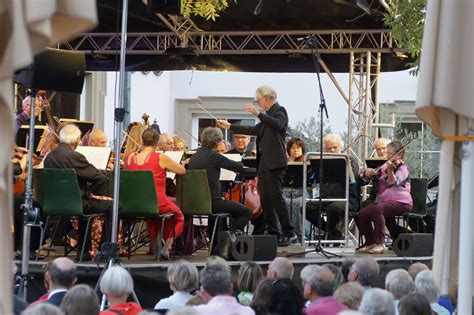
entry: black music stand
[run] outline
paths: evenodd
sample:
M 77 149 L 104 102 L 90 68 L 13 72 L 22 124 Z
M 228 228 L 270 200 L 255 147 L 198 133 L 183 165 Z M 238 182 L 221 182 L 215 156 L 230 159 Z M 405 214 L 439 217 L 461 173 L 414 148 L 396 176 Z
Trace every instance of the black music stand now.
M 376 169 L 379 167 L 380 167 L 387 161 L 386 158 L 366 158 L 365 162 L 368 168 Z
M 28 125 L 22 125 L 17 131 L 15 141 L 18 147 L 26 148 L 29 147 L 28 141 L 29 137 L 30 126 Z M 34 126 L 35 131 L 34 134 L 34 139 L 33 152 L 37 152 L 41 150 L 39 147 L 41 140 L 45 135 L 45 133 L 48 128 L 47 126 Z
M 303 163 L 289 163 L 286 172 L 284 179 L 283 187 L 290 188 L 290 202 L 291 206 L 290 211 L 290 217 L 294 216 L 293 215 L 293 189 L 298 189 L 296 188 L 302 189 L 303 185 Z M 306 186 L 309 186 L 309 176 L 307 176 L 308 181 Z

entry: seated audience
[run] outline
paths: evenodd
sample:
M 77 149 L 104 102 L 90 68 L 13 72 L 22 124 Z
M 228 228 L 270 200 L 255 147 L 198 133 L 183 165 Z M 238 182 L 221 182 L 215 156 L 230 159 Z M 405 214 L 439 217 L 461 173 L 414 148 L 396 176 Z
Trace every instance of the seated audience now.
M 170 297 L 162 299 L 155 305 L 154 309 L 171 310 L 185 306 L 188 301 L 194 296 L 190 293 L 199 288 L 198 275 L 198 270 L 194 265 L 184 260 L 180 260 L 173 263 L 168 267 L 167 274 L 167 279 L 170 285 L 170 289 L 174 292 Z
M 384 236 L 386 218 L 390 218 L 411 211 L 413 203 L 410 192 L 411 188 L 410 183 L 410 170 L 403 160 L 403 144 L 399 141 L 394 141 L 387 145 L 387 161 L 376 175 L 375 170 L 367 173 L 367 176 L 377 176 L 378 193 L 375 201 L 359 211 L 359 224 L 361 232 L 365 238 L 365 245 L 357 250 L 360 252 L 367 252 L 371 254 L 382 254 L 386 252 Z
M 348 309 L 347 307 L 332 296 L 334 291 L 334 277 L 332 272 L 326 267 L 320 267 L 318 268 L 314 268 L 311 273 L 307 278 L 303 279 L 303 284 L 304 296 L 311 304 L 306 309 L 306 315 L 315 315 L 336 314 L 341 311 Z
M 339 267 L 338 267 L 333 264 L 324 264 L 323 267 L 325 267 L 330 270 L 334 277 L 334 290 L 336 290 L 344 281 L 342 273 Z
M 99 307 L 99 301 L 98 297 L 96 293 L 89 285 L 80 284 L 75 286 L 67 292 L 61 304 L 60 308 L 64 313 L 66 315 L 99 315 L 100 310 Z
M 155 129 L 149 127 L 143 132 L 142 137 L 143 146 L 139 153 L 130 153 L 127 164 L 129 170 L 151 170 L 154 176 L 155 186 L 158 202 L 158 210 L 160 214 L 165 214 L 171 212 L 175 215 L 174 220 L 165 220 L 164 229 L 162 236 L 165 241 L 161 254 L 155 252 L 158 246 L 158 241 L 157 239 L 159 224 L 158 220 L 147 220 L 148 233 L 150 237 L 150 253 L 159 255 L 164 259 L 169 260 L 170 256 L 169 252 L 172 246 L 174 238 L 180 236 L 183 230 L 184 216 L 179 208 L 167 197 L 165 192 L 166 178 L 166 171 L 168 170 L 178 174 L 184 174 L 186 170 L 183 166 L 171 160 L 167 155 L 156 152 L 158 139 L 158 135 Z
M 219 315 L 252 315 L 256 313 L 248 306 L 240 305 L 232 295 L 233 287 L 229 270 L 217 265 L 207 266 L 200 271 L 201 296 L 207 304 L 195 306 L 195 308 L 199 314 L 206 315 L 218 314 Z
M 333 294 L 335 298 L 350 309 L 355 310 L 359 308 L 362 298 L 364 294 L 364 289 L 359 283 L 355 282 L 346 282 L 337 288 Z
M 293 264 L 286 258 L 284 257 L 276 257 L 269 265 L 267 271 L 267 278 L 273 279 L 280 278 L 286 278 L 291 279 L 293 278 L 294 268 Z
M 365 315 L 395 315 L 394 302 L 393 297 L 391 293 L 385 290 L 378 288 L 373 288 L 375 289 L 370 289 L 364 293 L 359 309 L 360 312 Z
M 364 289 L 366 291 L 372 287 L 379 273 L 379 266 L 377 262 L 373 257 L 369 256 L 363 256 L 361 257 L 357 257 L 352 265 L 348 275 L 348 281 L 354 281 L 359 283 Z
M 432 311 L 429 303 L 425 296 L 419 293 L 412 293 L 405 296 L 401 299 L 399 304 L 398 309 L 400 315 L 432 315 Z
M 301 315 L 304 307 L 304 300 L 301 292 L 291 279 L 284 278 L 274 279 L 265 278 L 258 284 L 253 301 L 251 305 L 257 315 L 285 314 L 286 315 Z
M 398 313 L 398 306 L 400 299 L 409 294 L 415 292 L 415 287 L 414 282 L 407 271 L 403 269 L 394 269 L 387 273 L 385 280 L 385 289 L 393 295 L 394 299 L 394 303 L 395 313 Z
M 343 260 L 340 268 L 343 276 L 343 282 L 348 282 L 348 275 L 351 268 L 354 262 L 354 259 L 352 258 L 344 258 L 344 260 Z
M 426 264 L 419 262 L 415 262 L 410 265 L 408 269 L 408 272 L 413 280 L 415 280 L 417 274 L 422 271 L 425 270 L 429 270 L 429 268 Z
M 199 315 L 199 312 L 192 307 L 183 307 L 185 308 L 175 309 L 165 314 L 167 315 Z M 148 314 L 144 314 L 142 315 L 146 315 Z M 150 315 L 152 315 L 151 313 Z
M 253 295 L 260 280 L 263 279 L 263 272 L 260 266 L 254 262 L 248 261 L 243 263 L 239 269 L 238 274 L 237 286 L 239 291 L 240 291 L 237 297 L 240 304 L 245 305 L 250 305 L 253 299 Z
M 432 311 L 439 315 L 450 315 L 449 311 L 438 303 L 439 291 L 437 286 L 434 281 L 433 274 L 431 270 L 425 270 L 418 273 L 415 279 L 415 284 L 417 292 L 425 296 L 430 304 Z
M 39 303 L 27 309 L 20 314 L 23 315 L 65 315 L 60 309 L 59 307 L 51 304 L 45 303 Z
M 62 301 L 68 290 L 74 286 L 77 282 L 76 271 L 76 265 L 73 261 L 66 257 L 61 257 L 55 259 L 51 264 L 48 270 L 45 274 L 45 285 L 48 289 L 48 298 L 45 302 L 52 304 L 59 307 Z
M 127 302 L 128 297 L 133 291 L 133 280 L 129 272 L 122 267 L 114 266 L 106 270 L 100 282 L 100 289 L 107 299 L 109 308 L 107 310 L 100 312 L 100 315 L 114 315 L 118 314 L 117 311 L 124 315 L 137 315 L 143 310 L 137 303 L 131 302 Z

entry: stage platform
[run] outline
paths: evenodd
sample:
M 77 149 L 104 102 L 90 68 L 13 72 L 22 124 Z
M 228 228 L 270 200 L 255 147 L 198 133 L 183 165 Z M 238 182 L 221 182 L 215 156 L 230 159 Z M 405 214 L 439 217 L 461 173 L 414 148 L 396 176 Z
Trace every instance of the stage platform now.
M 135 291 L 143 308 L 152 308 L 158 300 L 171 294 L 166 278 L 166 271 L 171 261 L 157 261 L 150 255 L 146 255 L 144 251 L 133 256 L 129 259 L 125 257 L 121 258 L 122 265 L 131 272 L 135 283 Z M 288 257 L 295 267 L 294 279 L 299 285 L 300 281 L 299 274 L 302 268 L 309 264 L 324 264 L 328 263 L 339 265 L 345 259 L 352 259 L 358 256 L 355 252 L 355 246 L 347 247 L 325 247 L 326 250 L 339 256 L 327 258 L 320 253 L 312 252 L 302 255 Z M 389 250 L 385 255 L 372 255 L 380 264 L 380 273 L 376 284 L 379 288 L 384 286 L 384 279 L 387 272 L 396 268 L 402 268 L 407 269 L 411 263 L 419 261 L 424 263 L 431 267 L 432 257 L 397 257 L 393 251 Z M 33 277 L 28 286 L 28 302 L 32 302 L 45 292 L 43 284 L 43 272 L 48 262 L 62 254 L 60 247 L 54 254 L 40 261 L 30 261 L 30 273 Z M 78 283 L 86 283 L 94 287 L 106 262 L 102 261 L 99 268 L 96 262 L 90 262 L 78 263 Z M 195 264 L 198 269 L 203 268 L 207 255 L 207 249 L 201 249 L 191 256 L 176 256 L 176 259 L 185 259 Z M 299 244 L 286 247 L 278 247 L 277 255 L 283 257 L 303 251 L 303 247 Z M 236 281 L 237 271 L 241 263 L 240 261 L 229 261 L 229 265 L 232 267 L 233 277 Z M 265 273 L 270 261 L 258 261 Z M 15 260 L 19 268 L 22 261 Z M 305 250 L 310 250 L 315 247 L 307 246 Z

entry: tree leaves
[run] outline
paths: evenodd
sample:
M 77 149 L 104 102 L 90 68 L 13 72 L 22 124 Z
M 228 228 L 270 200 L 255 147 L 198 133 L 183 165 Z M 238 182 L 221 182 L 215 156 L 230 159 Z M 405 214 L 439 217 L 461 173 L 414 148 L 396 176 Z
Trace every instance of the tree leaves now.
M 204 18 L 207 20 L 214 20 L 221 15 L 218 14 L 228 8 L 229 4 L 229 0 L 181 0 L 181 13 L 186 17 L 195 16 L 199 16 Z M 237 0 L 230 0 L 236 3 L 237 3 Z

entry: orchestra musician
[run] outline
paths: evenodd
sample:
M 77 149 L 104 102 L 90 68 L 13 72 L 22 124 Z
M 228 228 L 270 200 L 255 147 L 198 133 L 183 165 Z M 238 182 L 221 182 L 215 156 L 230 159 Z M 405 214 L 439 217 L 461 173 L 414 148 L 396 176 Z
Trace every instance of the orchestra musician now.
M 228 150 L 227 146 L 225 141 L 220 141 L 216 146 L 215 151 L 220 154 L 224 154 L 229 153 Z
M 103 130 L 94 128 L 89 134 L 88 138 L 88 142 L 89 146 L 98 147 L 106 147 L 107 145 L 107 136 Z
M 157 253 L 164 259 L 169 261 L 170 257 L 169 252 L 173 243 L 173 236 L 177 237 L 180 236 L 183 230 L 184 216 L 180 209 L 167 197 L 165 192 L 166 174 L 166 170 L 179 174 L 184 174 L 186 171 L 183 166 L 172 161 L 167 155 L 156 152 L 159 135 L 153 127 L 147 127 L 142 135 L 142 140 L 143 146 L 139 152 L 131 153 L 127 160 L 128 170 L 151 170 L 153 173 L 159 208 L 159 212 L 162 214 L 173 212 L 175 216 L 175 226 L 172 225 L 173 221 L 169 220 L 165 220 L 164 227 L 162 234 L 165 241 L 165 246 L 163 246 L 161 253 Z M 148 231 L 150 238 L 150 254 L 155 254 L 154 250 L 157 248 L 157 241 L 158 220 L 147 220 Z
M 393 141 L 387 145 L 387 161 L 380 169 L 378 173 L 374 170 L 367 170 L 365 175 L 376 177 L 378 185 L 377 195 L 375 201 L 359 211 L 359 222 L 360 230 L 365 238 L 365 245 L 357 250 L 360 252 L 367 252 L 371 254 L 381 254 L 386 252 L 384 237 L 385 222 L 386 218 L 390 218 L 411 211 L 413 203 L 410 192 L 411 188 L 410 181 L 410 170 L 403 160 L 404 151 L 403 144 L 399 141 Z
M 143 143 L 142 142 L 142 135 L 144 131 L 147 128 L 143 125 L 137 123 L 132 126 L 131 127 L 127 133 L 128 136 L 125 137 L 125 146 L 123 154 L 123 158 L 125 165 L 126 165 L 128 158 L 129 155 L 134 152 L 138 152 L 142 147 Z
M 266 226 L 269 234 L 278 235 L 279 233 L 277 221 L 277 215 L 280 222 L 282 233 L 278 241 L 279 246 L 286 246 L 297 241 L 293 227 L 290 222 L 289 212 L 282 194 L 284 178 L 287 166 L 287 159 L 285 147 L 285 137 L 288 124 L 288 116 L 285 108 L 279 105 L 277 101 L 277 93 L 272 87 L 264 85 L 258 88 L 255 93 L 256 99 L 255 103 L 264 110 L 262 111 L 252 104 L 245 104 L 244 110 L 259 118 L 260 122 L 254 126 L 246 126 L 231 124 L 224 120 L 217 120 L 217 125 L 222 128 L 229 129 L 238 134 L 257 135 L 257 167 L 258 187 L 263 214 L 259 219 L 255 220 L 254 231 L 254 235 L 264 234 Z
M 172 136 L 168 133 L 163 133 L 159 135 L 158 146 L 158 150 L 165 152 L 168 151 L 174 151 L 174 141 Z
M 185 151 L 186 147 L 186 145 L 185 140 L 178 136 L 174 136 L 176 137 L 173 137 L 174 145 L 174 150 L 177 151 Z
M 219 180 L 221 167 L 235 172 L 242 172 L 244 168 L 242 163 L 233 161 L 215 151 L 217 144 L 222 141 L 223 137 L 222 131 L 218 128 L 214 127 L 206 127 L 201 134 L 201 147 L 191 157 L 188 166 L 188 170 L 201 169 L 206 169 L 212 201 L 212 209 L 213 213 L 229 213 L 232 217 L 232 224 L 231 229 L 235 232 L 242 231 L 249 221 L 252 213 L 251 209 L 242 204 L 227 200 L 222 198 L 221 184 Z
M 234 148 L 226 153 L 233 154 L 239 154 L 244 157 L 248 156 L 252 156 L 254 155 L 251 149 L 248 148 L 248 147 L 250 140 L 250 136 L 242 134 L 238 134 L 234 133 L 233 138 Z
M 30 125 L 30 116 L 32 97 L 28 95 L 22 102 L 22 112 L 16 116 L 17 131 L 23 125 Z M 35 125 L 44 125 L 44 120 L 40 120 L 39 118 L 41 114 L 42 110 L 42 106 L 47 105 L 47 100 L 44 95 L 42 97 L 38 92 L 38 95 L 35 99 Z
M 336 240 L 342 238 L 341 224 L 342 224 L 345 211 L 345 202 L 336 201 L 334 202 L 323 202 L 322 208 L 327 214 L 327 227 L 321 226 L 323 228 L 329 233 L 328 238 Z M 345 195 L 345 183 L 325 183 L 320 186 L 320 190 L 321 198 L 343 198 Z M 339 135 L 331 133 L 323 137 L 323 146 L 324 152 L 341 154 L 344 146 L 343 141 Z M 319 212 L 319 205 L 317 201 L 311 201 L 306 204 L 306 219 L 311 222 L 314 226 L 318 226 L 320 213 Z M 359 167 L 357 161 L 354 157 L 349 156 L 350 164 L 350 174 L 351 172 L 350 181 L 354 182 L 356 177 L 353 177 L 359 173 Z M 359 194 L 349 192 L 349 210 L 354 211 L 358 208 L 359 198 Z
M 59 134 L 59 145 L 45 157 L 44 164 L 44 168 L 62 169 L 67 168 L 71 168 L 75 170 L 80 188 L 84 206 L 83 210 L 85 214 L 94 214 L 98 213 L 103 214 L 105 218 L 102 236 L 102 242 L 109 241 L 111 228 L 111 220 L 112 198 L 106 197 L 107 193 L 107 176 L 105 172 L 97 169 L 80 153 L 75 150 L 81 139 L 81 132 L 77 126 L 73 124 L 67 124 L 62 127 Z M 85 252 L 89 252 L 91 239 L 90 235 L 85 235 L 86 222 L 83 220 L 79 220 L 79 243 L 81 243 L 86 236 L 86 243 Z M 82 259 L 87 260 L 91 258 L 89 254 Z

